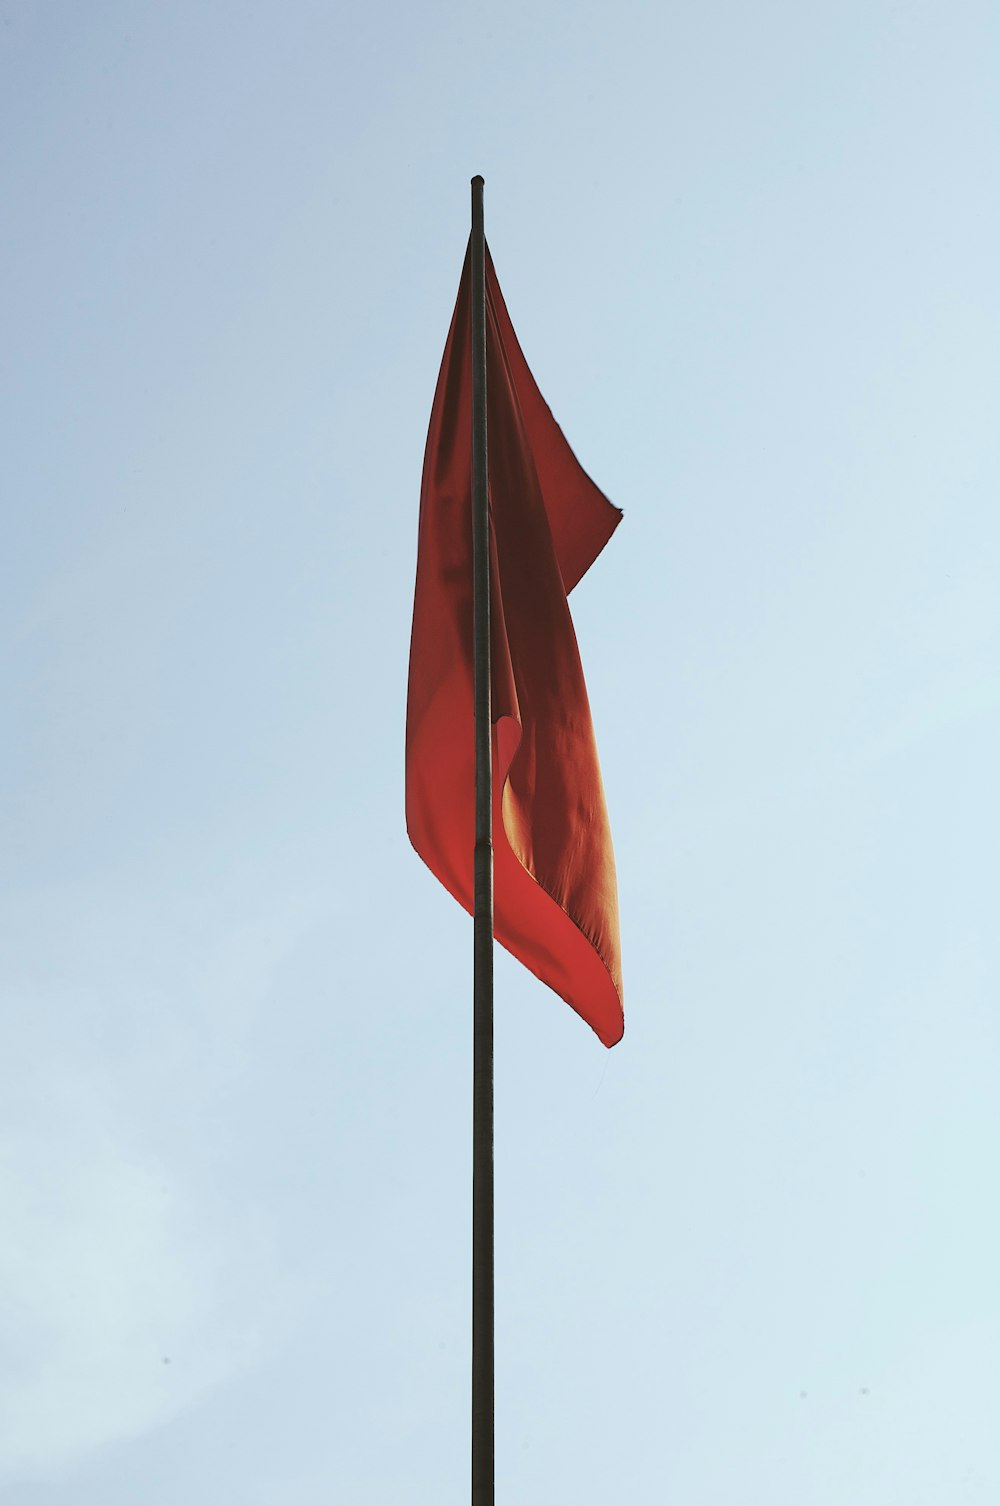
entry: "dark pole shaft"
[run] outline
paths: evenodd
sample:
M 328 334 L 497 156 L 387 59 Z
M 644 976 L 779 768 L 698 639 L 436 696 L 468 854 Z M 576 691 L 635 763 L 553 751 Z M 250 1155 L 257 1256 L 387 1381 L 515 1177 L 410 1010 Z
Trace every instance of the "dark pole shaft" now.
M 472 1415 L 472 1506 L 494 1506 L 494 1178 L 493 1153 L 493 903 L 491 681 L 490 654 L 490 591 L 487 450 L 484 181 L 480 175 L 472 179 L 471 285 L 472 289 L 472 488 L 475 748 L 474 953 Z

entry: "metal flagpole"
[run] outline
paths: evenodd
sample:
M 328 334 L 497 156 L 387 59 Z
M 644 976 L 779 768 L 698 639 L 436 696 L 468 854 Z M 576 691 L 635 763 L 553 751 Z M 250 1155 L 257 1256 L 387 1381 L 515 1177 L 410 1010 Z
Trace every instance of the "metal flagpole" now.
M 492 765 L 490 633 L 490 592 L 487 446 L 484 179 L 478 175 L 472 179 L 471 289 L 472 293 L 472 488 L 475 750 L 474 951 L 472 1411 L 472 1506 L 494 1506 L 494 1373 L 493 934 Z

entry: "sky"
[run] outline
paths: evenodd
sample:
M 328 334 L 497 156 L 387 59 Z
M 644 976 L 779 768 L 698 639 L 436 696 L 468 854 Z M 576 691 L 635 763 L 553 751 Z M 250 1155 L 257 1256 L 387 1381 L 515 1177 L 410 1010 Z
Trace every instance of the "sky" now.
M 383 5 L 5 0 L 0 9 L 0 487 L 3 527 L 0 653 L 0 1497 L 6 1506 L 450 1506 L 469 1499 L 471 923 L 412 853 L 403 823 L 403 726 L 420 473 L 427 419 L 468 235 L 470 176 L 485 175 L 487 235 L 513 321 L 537 380 L 587 470 L 626 517 L 572 600 L 600 749 L 619 872 L 627 1034 L 613 1052 L 506 954 L 497 954 L 497 1502 L 536 1506 L 994 1506 L 1000 1495 L 999 943 L 1000 739 L 1000 283 L 1000 17 L 991 3 L 862 0 Z

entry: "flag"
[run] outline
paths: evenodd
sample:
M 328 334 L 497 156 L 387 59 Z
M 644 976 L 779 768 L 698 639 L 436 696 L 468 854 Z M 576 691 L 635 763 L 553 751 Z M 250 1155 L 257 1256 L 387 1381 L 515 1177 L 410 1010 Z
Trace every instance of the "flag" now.
M 495 938 L 577 1011 L 608 1047 L 622 1038 L 623 1026 L 617 886 L 612 845 L 587 693 L 567 597 L 607 542 L 622 516 L 583 471 L 540 393 L 519 347 L 488 251 L 486 261 L 488 476 L 490 527 L 494 888 Z M 474 792 L 471 312 L 471 252 L 466 258 L 431 413 L 422 480 L 406 728 L 406 820 L 411 843 L 428 867 L 470 914 L 473 909 Z

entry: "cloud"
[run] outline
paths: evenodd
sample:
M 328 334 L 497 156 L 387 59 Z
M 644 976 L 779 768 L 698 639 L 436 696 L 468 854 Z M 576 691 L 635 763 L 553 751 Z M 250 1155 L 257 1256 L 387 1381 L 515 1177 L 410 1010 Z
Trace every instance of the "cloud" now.
M 240 1319 L 239 1304 L 224 1295 L 232 1236 L 206 1232 L 192 1196 L 177 1171 L 148 1156 L 126 1126 L 115 1123 L 102 1102 L 99 1082 L 62 1071 L 41 1073 L 35 1082 L 34 1107 L 0 1142 L 0 1341 L 5 1359 L 0 1374 L 0 1470 L 6 1473 L 59 1466 L 70 1458 L 166 1421 L 244 1363 L 252 1352 L 255 1336 Z
M 255 1166 L 261 1147 L 243 1082 L 254 1029 L 270 979 L 312 915 L 308 904 L 269 925 L 238 906 L 192 939 L 174 916 L 168 925 L 118 896 L 105 895 L 106 906 L 49 891 L 20 905 L 21 946 L 10 948 L 0 1062 L 0 1476 L 49 1474 L 107 1445 L 160 1426 L 245 1369 L 291 1320 L 308 1289 L 280 1250 L 274 1210 L 255 1194 Z

